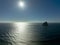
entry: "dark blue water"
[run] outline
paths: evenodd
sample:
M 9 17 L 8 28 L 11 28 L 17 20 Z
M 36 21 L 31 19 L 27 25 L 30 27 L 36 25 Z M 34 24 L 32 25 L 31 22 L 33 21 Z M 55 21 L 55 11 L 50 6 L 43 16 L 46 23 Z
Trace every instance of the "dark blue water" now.
M 47 26 L 42 26 L 42 23 L 0 23 L 0 45 L 60 45 L 60 23 L 49 23 L 49 25 Z

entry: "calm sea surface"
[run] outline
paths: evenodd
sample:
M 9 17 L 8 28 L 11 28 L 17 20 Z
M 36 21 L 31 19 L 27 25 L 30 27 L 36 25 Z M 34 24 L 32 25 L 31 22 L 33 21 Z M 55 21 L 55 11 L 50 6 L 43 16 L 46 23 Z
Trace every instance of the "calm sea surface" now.
M 40 23 L 0 23 L 0 45 L 60 45 L 60 23 L 49 23 L 49 25 L 47 26 L 42 26 L 42 24 Z

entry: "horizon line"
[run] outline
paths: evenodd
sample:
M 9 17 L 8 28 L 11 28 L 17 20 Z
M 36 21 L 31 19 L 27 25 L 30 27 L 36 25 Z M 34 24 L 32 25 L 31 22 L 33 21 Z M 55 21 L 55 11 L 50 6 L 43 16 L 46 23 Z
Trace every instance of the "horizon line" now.
M 0 22 L 1 23 L 11 23 L 18 22 L 22 22 L 33 23 L 42 23 L 46 21 L 1 21 Z M 60 22 L 52 21 L 47 21 L 49 23 L 60 23 Z

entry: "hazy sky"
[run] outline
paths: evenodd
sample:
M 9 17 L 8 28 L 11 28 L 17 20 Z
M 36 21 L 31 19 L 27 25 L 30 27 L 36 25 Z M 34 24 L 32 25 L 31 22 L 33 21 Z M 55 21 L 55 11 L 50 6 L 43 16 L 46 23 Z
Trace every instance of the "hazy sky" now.
M 18 3 L 22 0 L 0 0 L 0 20 L 3 21 L 1 20 L 6 21 L 15 21 L 13 20 L 18 21 L 46 21 L 44 20 L 51 21 L 60 22 L 60 0 L 23 0 L 23 2 L 24 2 L 26 7 L 24 7 L 24 9 L 19 6 L 18 7 Z

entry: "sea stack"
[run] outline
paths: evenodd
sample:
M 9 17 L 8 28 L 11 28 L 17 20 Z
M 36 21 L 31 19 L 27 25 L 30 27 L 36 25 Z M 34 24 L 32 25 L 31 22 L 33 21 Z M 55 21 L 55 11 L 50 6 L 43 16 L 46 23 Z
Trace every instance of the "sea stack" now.
M 47 21 L 42 24 L 44 26 L 48 26 L 48 25 Z

